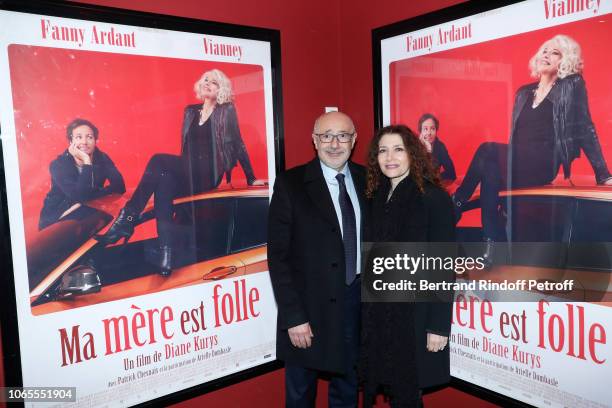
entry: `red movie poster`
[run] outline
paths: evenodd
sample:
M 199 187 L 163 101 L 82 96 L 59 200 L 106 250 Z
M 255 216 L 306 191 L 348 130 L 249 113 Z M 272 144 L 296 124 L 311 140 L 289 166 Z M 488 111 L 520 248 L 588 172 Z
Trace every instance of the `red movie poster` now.
M 612 375 L 610 308 L 612 297 L 612 119 L 612 79 L 609 74 L 609 43 L 612 33 L 610 2 L 532 0 L 486 11 L 476 14 L 466 5 L 465 17 L 450 21 L 448 15 L 458 16 L 456 9 L 403 23 L 375 30 L 375 45 L 380 47 L 380 68 L 381 124 L 402 123 L 412 128 L 430 151 L 453 201 L 457 218 L 457 237 L 467 250 L 488 261 L 488 267 L 456 276 L 463 290 L 456 292 L 450 340 L 452 376 L 531 405 L 541 407 L 609 407 L 612 395 L 604 380 Z
M 74 406 L 131 406 L 274 360 L 276 308 L 267 269 L 267 211 L 276 162 L 272 82 L 271 42 L 2 11 L 0 15 L 0 77 L 3 87 L 1 110 L 4 167 L 6 171 L 23 386 L 74 387 Z
M 605 50 L 612 35 L 612 22 L 596 17 L 589 19 L 443 51 L 395 62 L 390 65 L 391 123 L 405 123 L 416 130 L 419 117 L 424 113 L 433 113 L 440 121 L 439 137 L 445 144 L 453 160 L 459 178 L 464 175 L 474 153 L 480 144 L 486 141 L 508 143 L 515 95 L 520 87 L 538 81 L 530 75 L 529 61 L 538 50 L 541 44 L 559 34 L 571 37 L 581 46 L 584 63 L 583 77 L 587 89 L 590 112 L 606 162 L 612 164 L 612 123 L 609 119 L 612 103 L 609 92 L 612 87 L 612 79 L 604 67 L 611 63 L 611 56 Z M 594 172 L 583 154 L 572 163 L 572 181 L 582 185 L 595 185 Z M 561 173 L 558 182 L 564 181 Z

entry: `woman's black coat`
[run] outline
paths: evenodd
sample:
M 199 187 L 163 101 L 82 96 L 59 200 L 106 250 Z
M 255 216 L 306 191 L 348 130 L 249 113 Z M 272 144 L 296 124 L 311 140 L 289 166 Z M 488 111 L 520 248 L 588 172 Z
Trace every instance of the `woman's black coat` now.
M 455 226 L 452 202 L 446 191 L 426 181 L 423 194 L 410 176 L 402 180 L 395 189 L 388 203 L 387 198 L 390 188 L 389 180 L 385 178 L 370 202 L 370 214 L 367 218 L 366 237 L 369 241 L 398 242 L 455 242 Z M 404 303 L 408 307 L 413 307 L 414 325 L 414 337 L 419 389 L 449 382 L 450 378 L 449 347 L 445 347 L 443 351 L 431 352 L 426 350 L 427 332 L 450 337 L 452 303 L 430 302 Z M 402 338 L 411 334 L 398 332 L 392 333 L 387 343 L 389 348 L 385 352 L 399 357 L 410 351 L 405 349 Z M 377 323 L 364 321 L 362 329 L 366 337 Z M 377 321 L 385 320 L 387 316 L 369 316 Z M 390 364 L 398 364 L 399 359 L 390 359 Z M 403 327 L 392 323 L 392 327 Z

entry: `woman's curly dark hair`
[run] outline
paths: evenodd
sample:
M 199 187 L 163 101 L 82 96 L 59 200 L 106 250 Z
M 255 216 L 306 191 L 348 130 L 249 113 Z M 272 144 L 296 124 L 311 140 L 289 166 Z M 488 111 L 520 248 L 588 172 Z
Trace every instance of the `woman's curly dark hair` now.
M 421 193 L 424 193 L 424 187 L 426 180 L 434 185 L 442 188 L 439 172 L 434 167 L 431 160 L 431 156 L 421 142 L 418 137 L 411 129 L 404 125 L 392 125 L 380 128 L 371 141 L 369 147 L 367 157 L 367 176 L 366 197 L 371 198 L 379 186 L 382 173 L 378 161 L 378 156 L 379 142 L 384 135 L 391 134 L 398 134 L 402 139 L 408 155 L 410 163 L 410 177 L 412 177 Z

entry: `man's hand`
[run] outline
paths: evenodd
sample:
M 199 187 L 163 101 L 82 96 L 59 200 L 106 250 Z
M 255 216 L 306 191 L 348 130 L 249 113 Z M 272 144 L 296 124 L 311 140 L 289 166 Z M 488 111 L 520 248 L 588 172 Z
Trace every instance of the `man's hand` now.
M 426 148 L 426 150 L 430 153 L 432 152 L 432 148 L 433 148 L 432 144 L 433 142 L 430 137 L 429 135 L 425 135 L 421 134 L 419 137 L 419 138 L 421 142 Z
M 444 349 L 448 342 L 448 337 L 442 336 L 435 334 L 431 333 L 427 333 L 427 350 L 432 352 L 436 352 Z
M 88 154 L 78 149 L 74 143 L 71 143 L 68 149 L 69 153 L 74 157 L 78 164 L 85 165 L 91 165 L 91 159 Z
M 312 337 L 314 337 L 312 331 L 308 322 L 288 329 L 288 333 L 293 346 L 299 348 L 309 348 L 312 343 Z

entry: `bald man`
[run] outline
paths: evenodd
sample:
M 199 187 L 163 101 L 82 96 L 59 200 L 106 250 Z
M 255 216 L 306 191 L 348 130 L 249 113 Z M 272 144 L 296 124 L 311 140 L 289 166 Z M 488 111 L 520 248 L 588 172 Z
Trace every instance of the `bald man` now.
M 277 357 L 285 362 L 286 407 L 314 407 L 318 373 L 325 372 L 331 375 L 329 398 L 329 407 L 357 407 L 357 378 L 356 369 L 359 341 L 360 303 L 360 284 L 359 273 L 361 228 L 364 214 L 365 168 L 349 161 L 357 136 L 352 120 L 345 113 L 331 112 L 320 116 L 315 122 L 312 138 L 318 157 L 307 163 L 284 172 L 276 178 L 269 216 L 268 255 L 270 274 L 278 307 L 277 338 Z

